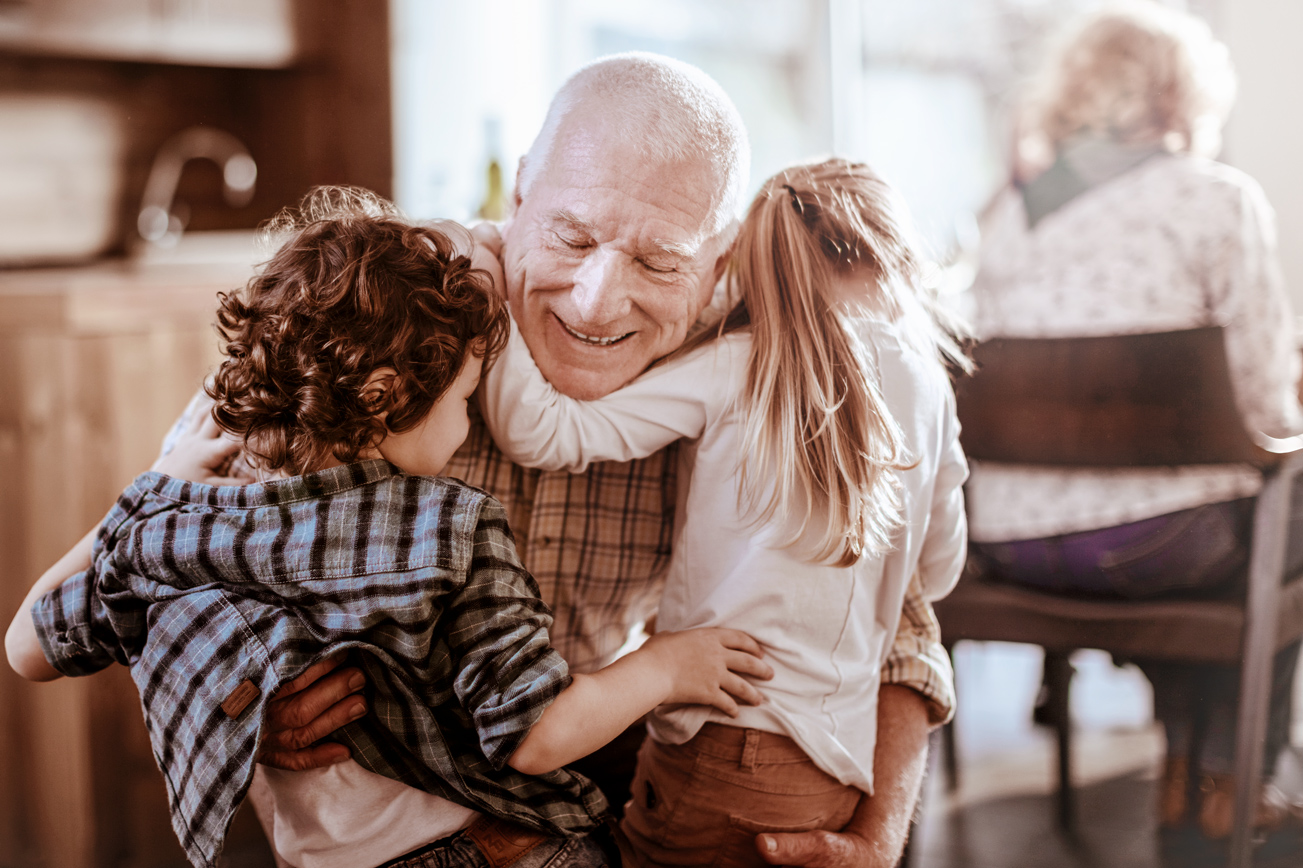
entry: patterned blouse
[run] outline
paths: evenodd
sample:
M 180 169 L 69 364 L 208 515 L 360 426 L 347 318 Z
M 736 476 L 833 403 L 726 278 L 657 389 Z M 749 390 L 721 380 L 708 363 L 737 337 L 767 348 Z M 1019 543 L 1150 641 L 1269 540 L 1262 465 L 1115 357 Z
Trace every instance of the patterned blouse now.
M 1299 372 L 1292 315 L 1277 262 L 1274 215 L 1259 186 L 1245 174 L 1225 165 L 1188 155 L 1160 154 L 1072 199 L 1029 229 L 1024 203 L 1017 190 L 1007 189 L 996 199 L 986 221 L 979 274 L 973 288 L 976 327 L 980 337 L 1065 337 L 1157 332 L 1205 326 L 1224 326 L 1228 364 L 1238 407 L 1248 429 L 1279 438 L 1303 432 L 1303 416 L 1296 397 Z M 1120 470 L 1053 469 L 974 462 L 967 490 L 971 539 L 981 543 L 1037 538 L 1119 525 L 1183 509 L 1255 495 L 1262 485 L 1258 473 L 1248 466 L 1197 466 Z

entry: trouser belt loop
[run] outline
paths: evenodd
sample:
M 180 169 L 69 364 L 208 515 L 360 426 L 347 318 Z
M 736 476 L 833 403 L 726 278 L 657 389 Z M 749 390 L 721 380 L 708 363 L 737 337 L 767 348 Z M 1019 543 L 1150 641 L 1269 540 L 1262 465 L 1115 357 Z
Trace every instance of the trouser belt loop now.
M 466 829 L 466 834 L 475 844 L 492 868 L 504 868 L 514 863 L 547 839 L 546 835 L 486 814 L 482 814 Z
M 757 729 L 745 729 L 745 739 L 740 764 L 743 771 L 754 772 L 757 766 L 757 756 L 761 734 Z

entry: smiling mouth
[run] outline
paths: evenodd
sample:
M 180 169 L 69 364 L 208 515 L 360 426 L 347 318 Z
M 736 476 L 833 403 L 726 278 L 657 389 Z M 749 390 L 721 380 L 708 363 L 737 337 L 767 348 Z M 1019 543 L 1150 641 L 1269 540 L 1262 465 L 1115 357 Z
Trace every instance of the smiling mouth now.
M 577 331 L 571 327 L 558 317 L 557 320 L 568 334 L 580 341 L 591 346 L 601 347 L 612 346 L 626 339 L 634 334 L 634 332 L 624 333 L 626 334 L 610 337 L 600 337 L 587 335 Z

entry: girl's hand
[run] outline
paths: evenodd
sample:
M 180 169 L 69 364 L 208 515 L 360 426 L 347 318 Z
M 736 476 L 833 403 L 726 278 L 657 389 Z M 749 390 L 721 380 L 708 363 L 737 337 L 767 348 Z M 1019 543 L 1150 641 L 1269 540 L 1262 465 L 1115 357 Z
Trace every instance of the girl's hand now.
M 502 241 L 498 228 L 494 223 L 479 223 L 470 230 L 474 243 L 474 249 L 471 255 L 473 267 L 487 271 L 491 275 L 496 293 L 505 297 L 506 292 L 504 274 L 500 261 L 502 246 Z
M 496 258 L 500 259 L 502 254 L 502 239 L 498 224 L 490 221 L 484 221 L 476 224 L 469 229 L 471 235 L 477 246 L 487 247 L 488 252 Z
M 712 706 L 733 718 L 738 715 L 738 703 L 757 706 L 764 698 L 753 684 L 744 677 L 767 680 L 773 677 L 773 669 L 761 659 L 763 652 L 760 645 L 745 632 L 725 628 L 701 628 L 686 631 L 659 633 L 649 638 L 639 651 L 656 657 L 659 665 L 672 681 L 666 704 L 699 704 Z

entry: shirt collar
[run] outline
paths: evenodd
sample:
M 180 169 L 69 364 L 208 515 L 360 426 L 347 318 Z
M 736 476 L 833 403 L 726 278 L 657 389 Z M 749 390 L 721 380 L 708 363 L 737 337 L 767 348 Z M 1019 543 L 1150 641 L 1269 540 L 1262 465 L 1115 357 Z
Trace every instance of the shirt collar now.
M 211 486 L 170 477 L 155 471 L 144 475 L 154 478 L 154 487 L 158 494 L 176 501 L 202 503 L 210 505 L 246 508 L 294 502 L 325 497 L 395 476 L 405 475 L 400 468 L 383 459 L 372 459 L 328 468 L 322 471 L 241 486 Z

